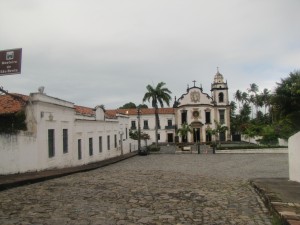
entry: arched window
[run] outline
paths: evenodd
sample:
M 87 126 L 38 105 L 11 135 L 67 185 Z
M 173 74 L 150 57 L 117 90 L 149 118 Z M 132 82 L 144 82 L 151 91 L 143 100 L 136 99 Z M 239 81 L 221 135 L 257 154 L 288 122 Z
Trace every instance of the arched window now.
M 219 93 L 219 102 L 224 102 L 224 95 L 221 91 L 221 93 Z

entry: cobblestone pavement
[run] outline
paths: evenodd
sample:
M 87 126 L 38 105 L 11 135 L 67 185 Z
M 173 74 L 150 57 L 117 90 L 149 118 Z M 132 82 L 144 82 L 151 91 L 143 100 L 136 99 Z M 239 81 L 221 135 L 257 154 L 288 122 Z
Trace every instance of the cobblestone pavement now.
M 187 155 L 159 155 L 139 156 L 102 168 L 30 185 L 15 188 L 0 192 L 0 224 L 70 224 L 74 225 L 85 224 L 115 224 L 119 225 L 132 224 L 195 224 L 218 225 L 229 224 L 254 225 L 271 224 L 271 219 L 257 194 L 249 184 L 248 179 L 255 177 L 288 177 L 288 158 L 286 154 L 232 155 Z

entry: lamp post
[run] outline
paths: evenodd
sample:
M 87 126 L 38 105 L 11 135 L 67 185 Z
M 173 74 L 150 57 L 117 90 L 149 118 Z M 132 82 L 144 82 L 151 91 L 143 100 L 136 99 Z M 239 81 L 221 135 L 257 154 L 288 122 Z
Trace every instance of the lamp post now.
M 139 106 L 137 109 L 138 126 L 138 153 L 141 154 L 141 140 L 140 135 L 141 137 L 140 121 L 140 118 L 141 110 Z

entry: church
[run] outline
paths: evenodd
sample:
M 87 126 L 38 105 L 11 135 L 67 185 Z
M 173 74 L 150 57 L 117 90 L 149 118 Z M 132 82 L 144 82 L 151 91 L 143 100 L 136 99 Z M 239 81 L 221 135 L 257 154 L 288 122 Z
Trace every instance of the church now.
M 181 95 L 177 100 L 176 97 L 172 108 L 159 108 L 159 119 L 158 142 L 163 143 L 187 142 L 190 143 L 207 143 L 215 140 L 215 138 L 206 130 L 215 129 L 216 122 L 228 127 L 228 130 L 220 134 L 220 141 L 226 141 L 231 140 L 230 129 L 230 108 L 228 92 L 228 85 L 221 73 L 217 70 L 211 85 L 211 95 L 204 92 L 202 87 L 195 86 L 196 81 L 193 81 L 194 83 L 192 87 L 188 87 L 185 93 Z M 150 142 L 155 142 L 155 117 L 153 108 L 149 109 L 141 109 L 139 117 L 136 109 L 126 109 L 108 110 L 107 113 L 113 115 L 120 114 L 124 114 L 129 116 L 131 126 L 131 130 L 138 130 L 138 123 L 140 123 L 141 132 L 149 134 L 150 138 Z M 187 137 L 178 137 L 177 130 L 181 128 L 182 124 L 187 124 L 191 126 L 192 132 L 187 135 Z

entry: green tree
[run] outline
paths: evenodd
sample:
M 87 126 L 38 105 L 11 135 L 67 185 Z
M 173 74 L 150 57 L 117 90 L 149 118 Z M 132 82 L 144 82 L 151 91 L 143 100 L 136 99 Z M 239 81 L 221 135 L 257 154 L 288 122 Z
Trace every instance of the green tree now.
M 210 133 L 216 137 L 216 141 L 218 142 L 219 147 L 221 147 L 221 145 L 220 134 L 226 132 L 228 129 L 228 127 L 220 123 L 215 120 L 214 119 L 215 125 L 215 129 L 210 129 L 212 128 L 205 130 L 209 133 Z
M 237 90 L 234 94 L 234 98 L 238 103 L 240 109 L 240 103 L 242 100 L 242 92 L 239 90 Z
M 165 83 L 163 82 L 159 82 L 156 87 L 149 85 L 146 86 L 147 91 L 144 96 L 143 98 L 143 102 L 148 101 L 149 103 L 150 101 L 152 106 L 155 110 L 155 128 L 156 144 L 156 148 L 158 148 L 158 130 L 159 120 L 158 109 L 159 105 L 162 107 L 164 107 L 164 103 L 165 103 L 169 106 L 171 98 L 170 94 L 172 93 L 168 88 L 164 87 L 165 85 Z
M 137 108 L 135 104 L 132 102 L 130 102 L 123 105 L 123 106 L 118 109 L 133 109 Z
M 142 104 L 138 105 L 138 108 L 142 109 L 143 108 L 147 108 L 149 107 L 145 104 Z
M 281 79 L 281 83 L 277 83 L 277 88 L 276 86 L 275 92 L 271 100 L 272 110 L 274 114 L 274 119 L 277 124 L 282 124 L 282 121 L 290 121 L 290 123 L 286 123 L 285 126 L 289 125 L 290 128 L 284 130 L 290 130 L 288 134 L 280 134 L 280 136 L 285 135 L 290 136 L 300 130 L 300 70 L 293 72 L 291 72 L 287 78 Z
M 129 137 L 134 140 L 138 140 L 139 138 L 139 132 L 136 130 L 132 131 L 134 130 L 130 130 L 129 133 Z M 144 140 L 146 145 L 147 145 L 147 139 L 148 141 L 150 139 L 150 135 L 146 133 L 142 132 L 140 132 L 140 140 Z
M 182 142 L 187 142 L 187 137 L 188 133 L 192 133 L 192 129 L 190 125 L 186 123 L 183 123 L 181 127 L 181 129 L 180 127 L 177 131 L 177 134 L 182 138 Z

